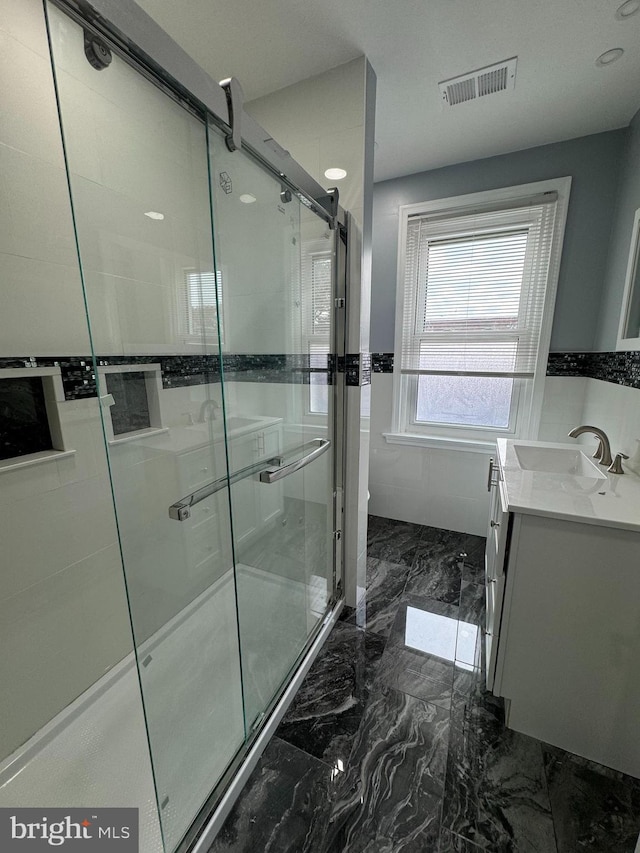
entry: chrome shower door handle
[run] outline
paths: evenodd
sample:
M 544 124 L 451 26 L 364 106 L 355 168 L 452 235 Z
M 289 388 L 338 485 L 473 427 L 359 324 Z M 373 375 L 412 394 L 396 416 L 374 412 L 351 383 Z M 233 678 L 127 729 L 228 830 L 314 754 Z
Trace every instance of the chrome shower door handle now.
M 267 468 L 261 472 L 259 478 L 262 483 L 271 484 L 300 470 L 308 465 L 328 450 L 331 445 L 331 440 L 317 438 L 303 445 L 301 449 L 307 449 L 309 446 L 315 448 L 299 459 L 287 464 L 276 467 Z

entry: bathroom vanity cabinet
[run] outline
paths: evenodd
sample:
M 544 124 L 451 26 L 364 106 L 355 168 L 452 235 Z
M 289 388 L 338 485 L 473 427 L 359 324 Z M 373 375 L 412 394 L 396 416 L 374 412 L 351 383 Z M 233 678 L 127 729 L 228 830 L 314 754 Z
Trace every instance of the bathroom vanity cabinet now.
M 522 478 L 522 472 L 504 470 L 505 453 L 493 464 L 493 498 L 486 557 L 487 581 L 487 683 L 494 693 L 505 698 L 508 727 L 640 778 L 640 680 L 637 676 L 640 646 L 640 530 L 594 520 L 592 505 L 609 501 L 609 513 L 616 515 L 615 502 L 624 500 L 612 475 L 590 484 L 588 476 L 577 479 Z M 569 492 L 579 513 L 555 512 L 553 491 L 561 502 Z M 631 494 L 640 486 L 635 475 L 625 475 L 625 490 Z M 546 489 L 550 494 L 546 504 L 538 494 Z
M 254 474 L 233 483 L 231 487 L 231 497 L 234 513 L 234 533 L 236 546 L 241 546 L 251 541 L 283 512 L 283 482 L 266 485 L 260 482 L 258 475 Z M 263 420 L 255 419 L 254 426 L 228 431 L 229 464 L 231 473 L 238 472 L 262 460 L 268 460 L 282 453 L 282 423 L 280 419 L 268 418 Z M 210 444 L 179 452 L 174 456 L 180 495 L 189 495 L 225 474 L 225 442 L 221 437 Z M 220 499 L 227 500 L 225 491 L 215 493 L 192 507 L 190 519 L 180 524 L 189 550 L 194 549 L 196 560 L 208 559 L 207 554 L 201 554 L 198 548 L 199 537 L 197 532 L 206 519 L 210 530 L 211 520 Z M 211 537 L 204 526 L 203 541 L 211 549 Z

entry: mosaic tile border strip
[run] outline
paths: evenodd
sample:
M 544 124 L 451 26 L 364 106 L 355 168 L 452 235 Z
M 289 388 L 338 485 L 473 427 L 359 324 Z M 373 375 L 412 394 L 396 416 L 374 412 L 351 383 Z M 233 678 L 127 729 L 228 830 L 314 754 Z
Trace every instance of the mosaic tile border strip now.
M 555 352 L 549 354 L 546 375 L 551 377 L 568 376 L 593 378 L 617 384 L 640 389 L 640 351 L 629 351 L 625 352 Z M 372 373 L 393 373 L 394 365 L 394 353 L 371 353 Z
M 312 374 L 315 382 L 331 384 L 335 372 L 344 372 L 346 385 L 352 387 L 370 385 L 372 374 L 392 374 L 394 367 L 394 353 L 374 353 L 364 352 L 347 354 L 335 360 L 328 354 L 326 364 L 318 364 L 319 355 L 313 354 L 313 366 L 309 354 L 225 354 L 222 359 L 226 381 L 289 384 L 310 384 Z M 546 375 L 551 377 L 568 376 L 593 378 L 629 387 L 640 389 L 640 351 L 622 352 L 556 352 L 549 355 Z M 214 384 L 221 381 L 220 360 L 218 355 L 184 355 L 105 356 L 97 358 L 98 366 L 161 363 L 163 389 L 203 384 Z M 87 356 L 33 357 L 0 357 L 0 368 L 46 367 L 59 366 L 66 400 L 73 400 L 96 396 L 96 387 L 92 358 Z
M 312 366 L 309 354 L 280 354 L 258 355 L 231 354 L 222 356 L 225 381 L 289 384 L 310 384 L 312 375 L 317 384 L 332 384 L 335 368 L 333 359 L 327 355 L 325 364 L 318 364 L 319 356 L 314 353 Z M 218 355 L 147 355 L 141 356 L 97 356 L 97 366 L 161 364 L 163 389 L 215 383 L 221 382 L 220 359 Z M 93 361 L 90 356 L 33 357 L 0 357 L 0 368 L 20 368 L 59 367 L 66 400 L 76 400 L 96 396 L 97 392 Z
M 550 353 L 547 368 L 547 376 L 554 377 L 568 376 L 592 378 L 640 390 L 640 351 L 627 351 L 625 352 L 587 352 L 583 353 L 561 352 Z
M 351 387 L 357 387 L 371 384 L 371 353 L 365 351 L 361 353 L 355 353 L 345 354 L 344 361 L 345 385 Z M 339 359 L 339 365 L 342 360 L 343 359 Z M 343 372 L 339 366 L 339 371 Z
M 373 373 L 393 373 L 394 367 L 394 352 L 388 352 L 386 353 L 371 353 L 371 365 Z

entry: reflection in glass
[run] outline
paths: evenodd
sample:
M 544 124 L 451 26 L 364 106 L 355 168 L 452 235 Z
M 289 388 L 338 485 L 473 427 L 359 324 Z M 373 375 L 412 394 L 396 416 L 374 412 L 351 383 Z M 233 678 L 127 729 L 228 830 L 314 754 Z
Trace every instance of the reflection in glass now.
M 215 235 L 216 271 L 224 280 L 225 389 L 228 418 L 253 418 L 254 432 L 228 436 L 231 474 L 258 462 L 280 456 L 291 461 L 299 447 L 317 438 L 332 440 L 333 416 L 328 373 L 333 311 L 334 232 L 295 197 L 283 200 L 281 183 L 241 151 L 230 153 L 217 129 L 209 128 Z M 246 726 L 251 732 L 274 700 L 326 611 L 333 585 L 333 452 L 327 452 L 302 470 L 271 484 L 261 483 L 258 477 L 240 479 L 231 486 L 231 495 Z M 253 200 L 250 205 L 242 198 L 249 194 Z
M 174 849 L 245 740 L 228 490 L 223 489 L 198 504 L 183 523 L 169 518 L 168 506 L 227 473 L 224 428 L 214 419 L 196 423 L 204 405 L 210 417 L 222 409 L 223 386 L 214 368 L 219 354 L 218 323 L 220 278 L 214 275 L 206 126 L 114 54 L 109 68 L 98 72 L 85 59 L 83 29 L 51 5 L 48 11 L 79 252 L 107 437 L 111 426 L 116 439 L 107 443 L 112 485 L 157 795 L 166 850 Z M 145 395 L 147 380 L 156 390 L 154 398 Z M 135 768 L 126 764 L 119 773 L 134 776 Z M 157 363 L 157 374 L 150 373 L 151 361 Z
M 418 651 L 452 662 L 460 669 L 472 671 L 476 660 L 476 651 L 479 631 L 478 626 L 453 618 L 425 611 L 408 605 L 406 613 L 405 645 Z

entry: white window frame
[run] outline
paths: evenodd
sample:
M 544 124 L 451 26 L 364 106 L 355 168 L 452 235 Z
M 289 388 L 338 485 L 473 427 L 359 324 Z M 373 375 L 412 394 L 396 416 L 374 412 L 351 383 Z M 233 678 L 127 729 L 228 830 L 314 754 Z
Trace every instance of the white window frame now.
M 193 267 L 183 269 L 183 282 L 181 286 L 181 290 L 178 294 L 178 323 L 180 331 L 180 338 L 183 344 L 202 347 L 204 338 L 203 334 L 194 333 L 189 329 L 192 322 L 192 306 L 190 300 L 190 276 L 197 275 L 213 275 L 216 287 L 216 295 L 218 295 L 218 287 L 222 289 L 222 298 L 218 300 L 217 308 L 219 315 L 218 327 L 220 331 L 220 345 L 222 350 L 226 350 L 225 339 L 226 308 L 225 301 L 226 292 L 223 284 L 225 277 L 222 269 L 217 267 L 213 270 L 201 270 Z M 205 341 L 208 345 L 218 347 L 218 335 L 217 331 L 214 339 Z
M 399 215 L 395 346 L 392 432 L 383 434 L 388 443 L 443 447 L 454 449 L 489 452 L 494 450 L 496 437 L 515 437 L 530 439 L 537 437 L 539 427 L 558 280 L 571 184 L 571 177 L 562 177 L 549 180 L 400 206 Z M 462 213 L 464 209 L 480 206 L 504 206 L 504 202 L 517 201 L 547 192 L 557 192 L 556 212 L 544 304 L 539 345 L 533 380 L 515 379 L 509 429 L 498 429 L 457 425 L 435 425 L 416 422 L 414 414 L 418 387 L 417 377 L 407 377 L 401 373 L 401 360 L 405 290 L 404 284 L 408 225 L 410 217 L 418 215 L 449 212 L 453 215 Z
M 303 333 L 302 338 L 304 350 L 311 358 L 311 344 L 316 343 L 322 345 L 326 344 L 328 353 L 331 353 L 331 335 L 330 331 L 326 334 L 313 334 L 313 299 L 312 288 L 310 288 L 311 297 L 307 304 L 303 304 L 303 315 L 302 319 Z M 315 259 L 329 259 L 332 263 L 332 275 L 335 270 L 335 256 L 331 245 L 327 246 L 327 240 L 314 240 L 303 247 L 302 256 L 303 274 L 309 275 L 309 280 L 312 281 L 312 267 Z M 329 398 L 327 412 L 313 411 L 311 405 L 312 385 L 310 380 L 307 388 L 305 414 L 310 421 L 315 420 L 319 423 L 325 423 L 331 406 Z M 330 317 L 330 328 L 334 318 Z M 328 309 L 332 312 L 332 303 Z

